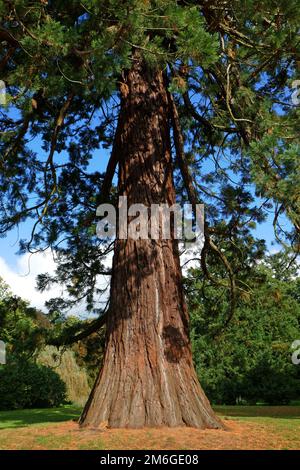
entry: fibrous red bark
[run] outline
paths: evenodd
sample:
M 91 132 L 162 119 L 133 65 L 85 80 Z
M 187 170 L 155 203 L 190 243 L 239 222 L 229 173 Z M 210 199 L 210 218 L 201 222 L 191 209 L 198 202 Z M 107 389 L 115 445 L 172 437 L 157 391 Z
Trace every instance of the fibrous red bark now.
M 194 369 L 189 338 L 189 319 L 183 291 L 177 240 L 150 240 L 116 239 L 111 287 L 110 313 L 107 325 L 107 343 L 103 366 L 80 420 L 82 426 L 98 427 L 103 421 L 111 427 L 188 426 L 203 428 L 221 428 L 222 424 L 215 415 L 199 383 Z M 119 195 L 128 197 L 128 204 L 141 203 L 146 205 L 166 203 L 170 206 L 176 202 L 172 171 L 168 96 L 162 72 L 148 68 L 136 54 L 132 67 L 125 75 L 122 87 L 121 111 L 118 134 Z

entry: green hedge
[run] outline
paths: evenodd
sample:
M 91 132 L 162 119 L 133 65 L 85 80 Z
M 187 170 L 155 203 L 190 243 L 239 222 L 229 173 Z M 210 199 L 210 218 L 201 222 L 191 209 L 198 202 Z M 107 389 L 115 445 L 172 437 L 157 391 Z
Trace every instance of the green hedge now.
M 58 406 L 64 402 L 66 397 L 66 386 L 57 373 L 48 367 L 29 362 L 23 362 L 9 363 L 0 368 L 0 410 L 7 410 L 29 408 L 45 408 Z

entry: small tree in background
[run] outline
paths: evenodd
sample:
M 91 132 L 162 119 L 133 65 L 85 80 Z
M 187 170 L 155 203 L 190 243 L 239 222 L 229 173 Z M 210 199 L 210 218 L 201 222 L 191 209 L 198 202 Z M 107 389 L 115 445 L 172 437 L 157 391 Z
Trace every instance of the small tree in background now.
M 243 272 L 241 264 L 235 266 L 239 270 L 240 276 L 247 284 L 249 291 L 242 290 L 239 292 L 234 316 L 225 328 L 226 319 L 230 308 L 223 286 L 207 282 L 199 270 L 191 270 L 186 283 L 191 315 L 192 335 L 192 342 L 197 373 L 202 379 L 203 386 L 210 399 L 215 403 L 232 405 L 238 402 L 254 404 L 263 402 L 272 405 L 287 404 L 292 400 L 300 399 L 300 369 L 291 362 L 292 342 L 299 337 L 300 313 L 300 286 L 297 263 L 286 269 L 287 264 L 292 261 L 292 257 L 279 253 L 271 256 L 264 256 L 259 265 L 248 263 Z M 222 280 L 222 268 L 211 258 L 210 264 L 218 282 Z M 247 245 L 242 252 L 253 261 L 256 259 Z
M 8 410 L 28 408 L 42 408 L 55 407 L 61 405 L 66 400 L 66 386 L 57 373 L 48 367 L 25 361 L 16 361 L 11 358 L 5 366 L 0 366 L 0 410 Z

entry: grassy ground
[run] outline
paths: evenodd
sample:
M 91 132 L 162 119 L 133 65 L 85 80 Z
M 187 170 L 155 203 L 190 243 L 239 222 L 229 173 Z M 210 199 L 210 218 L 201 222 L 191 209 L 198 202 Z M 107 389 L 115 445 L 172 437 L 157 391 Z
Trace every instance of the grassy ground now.
M 281 407 L 249 406 L 215 407 L 216 412 L 223 418 L 227 431 L 204 430 L 204 431 L 189 428 L 128 430 L 118 430 L 102 428 L 95 430 L 79 430 L 75 421 L 80 413 L 80 409 L 72 406 L 66 406 L 58 408 L 43 410 L 28 410 L 0 412 L 0 449 L 137 449 L 176 449 L 180 450 L 203 449 L 300 449 L 300 406 Z
M 3 429 L 18 428 L 25 427 L 36 424 L 46 426 L 51 423 L 63 422 L 79 418 L 81 408 L 73 406 L 67 405 L 58 408 L 44 409 L 31 409 L 11 411 L 0 411 L 0 431 Z M 1 444 L 1 433 L 0 435 L 0 446 Z

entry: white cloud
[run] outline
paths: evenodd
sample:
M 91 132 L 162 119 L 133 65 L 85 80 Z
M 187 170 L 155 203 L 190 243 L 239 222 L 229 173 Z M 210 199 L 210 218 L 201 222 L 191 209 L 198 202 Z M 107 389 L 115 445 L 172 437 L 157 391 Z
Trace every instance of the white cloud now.
M 54 274 L 56 267 L 56 262 L 50 249 L 43 252 L 39 252 L 35 254 L 25 254 L 15 257 L 15 266 L 11 266 L 6 262 L 4 258 L 0 256 L 0 276 L 9 286 L 12 293 L 19 296 L 23 299 L 29 301 L 30 305 L 46 312 L 45 303 L 48 300 L 55 297 L 61 297 L 68 298 L 67 294 L 63 286 L 56 285 L 43 292 L 39 292 L 36 288 L 36 279 L 38 274 L 45 273 Z M 99 305 L 105 306 L 109 295 L 109 290 L 110 276 L 105 276 L 99 275 L 96 286 L 100 289 L 107 289 L 106 292 L 99 297 Z M 85 302 L 82 301 L 68 311 L 68 315 L 72 314 L 86 317 L 85 306 Z M 107 256 L 104 264 L 106 268 L 110 268 L 112 264 L 112 253 Z
M 32 306 L 40 309 L 45 310 L 44 303 L 52 297 L 58 297 L 62 295 L 63 291 L 62 287 L 56 286 L 42 293 L 36 289 L 36 278 L 38 274 L 46 272 L 53 273 L 55 269 L 55 263 L 51 251 L 47 251 L 43 253 L 37 253 L 32 255 L 26 254 L 16 257 L 16 265 L 12 267 L 13 266 L 8 265 L 4 258 L 0 257 L 0 275 L 9 286 L 13 294 L 17 295 L 24 299 L 29 301 Z
M 201 252 L 203 247 L 204 241 L 203 237 L 200 237 L 196 242 L 192 243 L 185 248 L 182 244 L 179 244 L 180 254 L 180 262 L 182 269 L 183 275 L 187 275 L 189 269 L 194 268 L 200 268 L 200 262 Z

